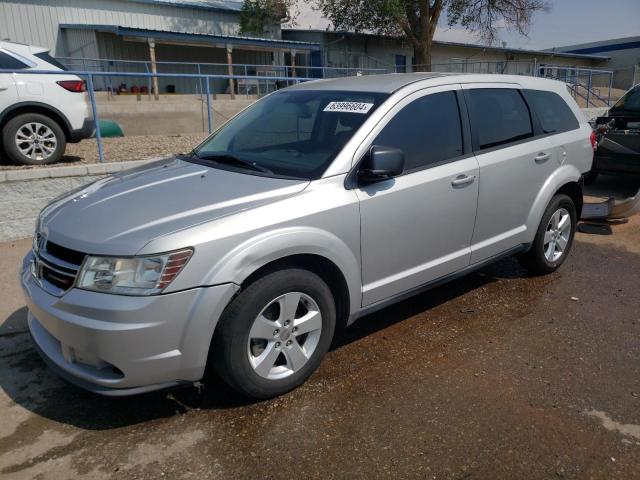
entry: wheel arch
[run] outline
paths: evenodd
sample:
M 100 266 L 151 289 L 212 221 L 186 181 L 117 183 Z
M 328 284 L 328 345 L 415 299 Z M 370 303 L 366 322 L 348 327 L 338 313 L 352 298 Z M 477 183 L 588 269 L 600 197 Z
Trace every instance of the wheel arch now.
M 554 196 L 557 194 L 565 194 L 570 197 L 573 201 L 576 208 L 576 215 L 577 219 L 580 219 L 583 205 L 583 197 L 582 186 L 579 181 L 572 181 L 564 184 L 555 192 Z
M 561 193 L 568 195 L 575 203 L 577 218 L 580 218 L 583 203 L 582 194 L 582 187 L 580 183 L 581 175 L 578 169 L 572 165 L 564 165 L 553 173 L 547 180 L 539 192 L 530 210 L 526 225 L 532 242 L 536 233 L 540 222 L 548 204 L 556 194 Z
M 28 113 L 36 113 L 44 115 L 55 121 L 63 131 L 65 136 L 65 140 L 69 142 L 71 135 L 71 127 L 69 122 L 65 115 L 56 108 L 46 104 L 37 102 L 19 102 L 9 107 L 0 113 L 0 131 L 3 129 L 7 122 L 18 115 Z
M 331 260 L 321 255 L 313 254 L 293 254 L 270 261 L 251 273 L 241 284 L 239 292 L 243 291 L 246 287 L 260 278 L 276 270 L 287 268 L 300 268 L 311 272 L 319 276 L 327 285 L 331 291 L 336 305 L 336 316 L 337 326 L 346 326 L 350 311 L 350 293 L 346 278 L 338 266 Z

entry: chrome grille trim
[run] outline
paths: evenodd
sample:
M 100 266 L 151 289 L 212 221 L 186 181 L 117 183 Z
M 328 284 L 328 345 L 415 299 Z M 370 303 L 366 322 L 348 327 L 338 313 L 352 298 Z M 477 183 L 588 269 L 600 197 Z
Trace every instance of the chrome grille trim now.
M 81 264 L 73 263 L 55 256 L 50 253 L 47 248 L 51 243 L 38 234 L 38 250 L 33 252 L 35 256 L 34 263 L 34 273 L 39 283 L 45 291 L 55 296 L 61 296 L 67 291 L 73 287 Z M 57 251 L 65 251 L 65 248 L 52 243 Z M 74 252 L 74 254 L 79 254 L 79 252 Z

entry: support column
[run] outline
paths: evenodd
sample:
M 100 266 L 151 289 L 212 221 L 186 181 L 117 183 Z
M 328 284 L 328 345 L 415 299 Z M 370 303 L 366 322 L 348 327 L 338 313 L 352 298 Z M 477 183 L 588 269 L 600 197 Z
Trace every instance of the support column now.
M 296 77 L 296 63 L 295 58 L 296 52 L 295 50 L 291 50 L 291 77 L 294 78 Z
M 232 47 L 231 43 L 226 45 L 226 50 L 228 69 L 228 75 L 233 76 L 234 72 L 233 71 Z M 235 99 L 235 95 L 234 80 L 233 78 L 229 78 L 229 87 L 231 99 Z
M 157 74 L 156 54 L 155 49 L 155 43 L 154 39 L 150 38 L 148 40 L 151 64 L 151 73 Z M 153 88 L 154 92 L 154 96 L 155 100 L 159 100 L 159 84 L 157 76 L 153 76 L 152 79 Z

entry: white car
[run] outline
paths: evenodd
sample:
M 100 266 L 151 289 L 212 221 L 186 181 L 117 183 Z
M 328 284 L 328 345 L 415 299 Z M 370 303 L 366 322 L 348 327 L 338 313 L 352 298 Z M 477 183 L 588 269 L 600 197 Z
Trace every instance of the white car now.
M 0 127 L 2 150 L 9 159 L 16 163 L 32 165 L 39 165 L 53 163 L 59 160 L 64 153 L 67 142 L 77 142 L 92 135 L 94 126 L 84 81 L 75 75 L 66 74 L 64 66 L 51 57 L 47 49 L 10 42 L 0 41 L 0 70 L 14 70 L 16 73 L 0 73 Z M 60 71 L 60 74 L 28 74 L 30 70 Z

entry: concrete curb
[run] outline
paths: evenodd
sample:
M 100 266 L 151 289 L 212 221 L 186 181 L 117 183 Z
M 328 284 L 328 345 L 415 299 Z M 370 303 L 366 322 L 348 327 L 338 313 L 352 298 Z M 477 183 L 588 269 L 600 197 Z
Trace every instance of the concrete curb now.
M 161 160 L 168 157 L 156 157 L 148 159 L 122 162 L 101 163 L 74 166 L 58 167 L 37 167 L 29 169 L 0 171 L 0 183 L 7 182 L 68 177 L 84 176 L 107 175 L 115 173 L 149 163 L 155 161 Z
M 162 160 L 170 157 L 157 157 L 149 159 L 134 161 L 59 167 L 34 168 L 21 170 L 13 170 L 0 172 L 0 209 L 3 213 L 0 217 L 0 242 L 28 237 L 33 234 L 33 228 L 38 214 L 47 203 L 64 193 L 92 182 L 111 174 L 117 173 L 155 161 Z

